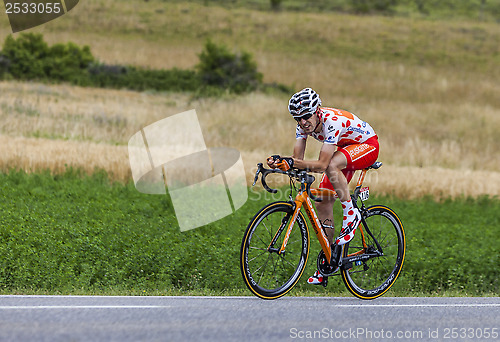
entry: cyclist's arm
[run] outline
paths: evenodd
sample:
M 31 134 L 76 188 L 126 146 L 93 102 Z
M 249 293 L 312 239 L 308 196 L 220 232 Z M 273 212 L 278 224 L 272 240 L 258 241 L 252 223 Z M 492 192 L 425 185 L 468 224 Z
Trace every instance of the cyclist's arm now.
M 302 139 L 297 139 L 295 144 L 294 147 L 292 158 L 295 160 L 303 160 L 305 152 L 306 144 L 306 140 Z M 267 162 L 268 166 L 272 168 L 276 168 L 277 166 L 278 161 L 274 160 L 270 157 L 267 160 Z
M 292 158 L 299 160 L 303 160 L 304 158 L 305 151 L 306 145 L 306 140 L 302 139 L 297 139 L 294 148 Z
M 318 160 L 314 161 L 310 160 L 308 161 L 294 158 L 294 167 L 301 169 L 306 169 L 315 172 L 324 172 L 327 168 L 331 160 L 336 149 L 336 145 L 328 144 L 323 144 L 319 154 Z

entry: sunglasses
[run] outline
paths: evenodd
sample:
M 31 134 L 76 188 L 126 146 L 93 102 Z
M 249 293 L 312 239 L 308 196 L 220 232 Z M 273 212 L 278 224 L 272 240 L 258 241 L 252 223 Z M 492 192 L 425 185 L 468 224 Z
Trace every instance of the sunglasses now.
M 300 122 L 302 119 L 307 120 L 311 118 L 313 114 L 311 113 L 307 113 L 309 114 L 306 114 L 302 116 L 298 117 L 294 117 L 294 119 L 298 122 Z

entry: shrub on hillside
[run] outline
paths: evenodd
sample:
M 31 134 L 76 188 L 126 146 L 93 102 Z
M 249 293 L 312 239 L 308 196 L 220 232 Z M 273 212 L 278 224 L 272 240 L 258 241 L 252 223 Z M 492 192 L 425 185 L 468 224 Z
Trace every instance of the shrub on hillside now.
M 6 74 L 8 73 L 8 70 L 10 66 L 10 60 L 0 53 L 0 79 L 4 79 Z
M 50 47 L 43 39 L 42 34 L 30 33 L 23 33 L 15 40 L 10 34 L 6 39 L 0 56 L 4 63 L 0 63 L 1 73 L 8 73 L 14 78 L 23 80 L 40 79 L 46 79 L 60 81 L 67 81 L 74 82 L 86 76 L 86 69 L 91 62 L 95 61 L 88 46 L 81 48 L 74 43 L 60 44 L 56 44 Z
M 262 83 L 262 74 L 257 71 L 256 64 L 249 53 L 245 52 L 238 54 L 233 54 L 223 45 L 217 45 L 210 40 L 206 42 L 204 51 L 199 56 L 200 62 L 196 67 L 203 85 L 209 87 L 219 87 L 237 93 L 241 93 L 254 90 Z
M 9 34 L 5 40 L 1 55 L 5 63 L 1 63 L 4 67 L 3 73 L 9 73 L 15 78 L 22 79 L 45 78 L 44 61 L 48 54 L 49 50 L 48 45 L 44 42 L 41 34 L 21 34 L 18 39 L 15 39 Z
M 49 79 L 60 81 L 68 81 L 74 83 L 81 83 L 83 79 L 87 79 L 87 67 L 94 61 L 94 57 L 92 55 L 88 46 L 81 48 L 69 41 L 67 44 L 56 44 L 49 48 L 49 55 L 45 62 L 46 73 Z

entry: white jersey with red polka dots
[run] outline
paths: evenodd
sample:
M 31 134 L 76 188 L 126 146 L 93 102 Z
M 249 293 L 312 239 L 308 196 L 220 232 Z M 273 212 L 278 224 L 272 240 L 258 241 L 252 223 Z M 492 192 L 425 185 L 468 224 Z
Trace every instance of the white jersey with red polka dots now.
M 317 140 L 326 144 L 331 144 L 339 146 L 344 146 L 362 143 L 376 135 L 373 129 L 368 123 L 363 121 L 353 114 L 349 112 L 340 109 L 321 107 L 318 114 L 321 123 L 323 123 L 322 129 L 320 133 L 313 132 L 311 136 Z M 297 126 L 296 131 L 296 139 L 307 139 L 307 136 L 298 124 Z

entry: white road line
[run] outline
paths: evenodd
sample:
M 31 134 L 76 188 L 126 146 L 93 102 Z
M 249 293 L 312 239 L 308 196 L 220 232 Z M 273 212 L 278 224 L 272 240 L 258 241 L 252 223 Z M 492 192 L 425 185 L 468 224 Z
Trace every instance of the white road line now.
M 363 304 L 347 304 L 331 305 L 337 307 L 365 307 L 363 308 L 370 307 L 500 307 L 500 303 L 492 304 Z
M 36 310 L 59 309 L 162 309 L 175 307 L 171 305 L 77 305 L 73 306 L 69 305 L 39 305 L 41 306 L 33 305 L 14 305 L 10 306 L 0 306 L 0 310 Z M 500 307 L 500 303 L 493 303 L 491 304 L 345 304 L 329 305 L 329 307 L 354 308 L 359 308 L 376 307 L 381 308 L 385 307 L 389 308 L 406 307 L 411 308 L 434 307 Z
M 20 310 L 27 309 L 31 310 L 36 309 L 150 309 L 165 308 L 169 308 L 172 306 L 150 305 L 79 305 L 73 306 L 67 305 L 63 306 L 53 305 L 45 306 L 0 306 L 0 310 Z

